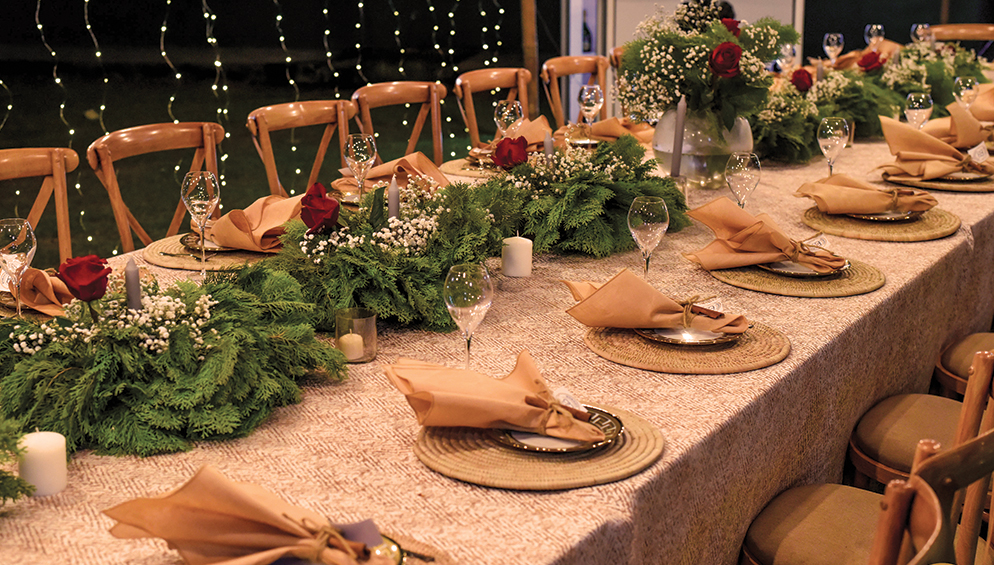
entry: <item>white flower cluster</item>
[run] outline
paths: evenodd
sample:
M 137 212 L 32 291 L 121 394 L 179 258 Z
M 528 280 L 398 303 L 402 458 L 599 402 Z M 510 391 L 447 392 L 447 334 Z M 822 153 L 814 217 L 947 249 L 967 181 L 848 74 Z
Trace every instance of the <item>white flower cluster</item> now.
M 805 96 L 807 100 L 815 104 L 822 104 L 834 101 L 842 96 L 847 88 L 854 86 L 862 90 L 862 81 L 851 79 L 845 73 L 834 71 L 828 71 L 822 80 L 816 81 L 806 94 Z
M 927 76 L 927 70 L 925 64 L 942 60 L 946 74 L 951 75 L 955 72 L 954 65 L 955 54 L 943 57 L 927 43 L 908 45 L 884 63 L 884 70 L 881 76 L 881 81 L 889 88 L 893 89 L 897 86 L 917 83 L 928 89 L 926 82 Z
M 562 152 L 555 153 L 552 162 L 547 161 L 544 155 L 531 155 L 529 162 L 535 171 L 526 176 L 520 176 L 509 173 L 503 178 L 517 189 L 530 192 L 530 198 L 535 201 L 544 193 L 559 195 L 565 192 L 564 185 L 571 179 L 585 172 L 593 171 L 592 154 L 586 149 L 567 146 Z M 626 170 L 625 164 L 617 155 L 611 154 L 611 160 L 605 164 L 597 166 L 596 173 L 604 175 L 616 181 L 616 174 Z
M 788 81 L 780 79 L 771 90 L 765 106 L 757 116 L 757 122 L 762 123 L 778 123 L 800 115 L 802 119 L 818 113 L 817 106 L 802 94 Z
M 397 250 L 405 255 L 416 255 L 427 247 L 430 240 L 438 228 L 438 217 L 422 212 L 415 216 L 389 218 L 387 226 L 372 235 L 373 241 L 383 251 Z

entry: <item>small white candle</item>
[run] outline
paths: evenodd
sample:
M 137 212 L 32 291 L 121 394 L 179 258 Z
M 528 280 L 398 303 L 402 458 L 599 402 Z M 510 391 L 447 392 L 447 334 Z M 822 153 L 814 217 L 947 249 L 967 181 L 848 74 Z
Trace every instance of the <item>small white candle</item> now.
M 526 238 L 517 236 L 504 239 L 502 251 L 502 271 L 505 276 L 514 277 L 527 277 L 531 275 L 532 265 L 532 256 L 533 242 Z
M 546 131 L 544 135 L 543 146 L 544 152 L 547 162 L 550 161 L 553 156 L 553 140 L 550 132 Z
M 68 480 L 67 473 L 66 442 L 64 435 L 53 432 L 35 432 L 26 434 L 21 441 L 20 445 L 24 450 L 18 466 L 18 473 L 21 478 L 36 487 L 35 496 L 40 496 L 56 494 L 66 488 Z
M 139 270 L 133 258 L 129 257 L 125 270 L 125 282 L 128 308 L 134 310 L 142 310 L 141 294 L 140 277 Z
M 364 354 L 364 342 L 361 335 L 354 333 L 348 333 L 338 338 L 338 348 L 344 355 L 347 361 L 355 361 L 361 359 Z
M 388 218 L 396 218 L 399 214 L 399 187 L 396 179 L 396 175 L 394 175 L 388 188 L 387 195 L 388 193 Z
M 824 79 L 825 70 L 824 69 L 824 65 L 821 59 L 818 59 L 816 65 L 816 81 L 820 81 Z
M 671 162 L 671 177 L 680 177 L 684 132 L 684 125 L 686 110 L 686 96 L 682 96 L 677 105 L 676 116 L 676 120 L 674 128 L 674 138 Z

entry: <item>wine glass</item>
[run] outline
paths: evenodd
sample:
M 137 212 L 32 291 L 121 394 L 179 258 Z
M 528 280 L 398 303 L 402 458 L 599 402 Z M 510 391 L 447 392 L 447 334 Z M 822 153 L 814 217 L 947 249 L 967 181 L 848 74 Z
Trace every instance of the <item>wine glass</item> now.
M 668 209 L 663 198 L 652 196 L 639 196 L 634 199 L 630 207 L 627 218 L 629 229 L 644 258 L 644 276 L 647 280 L 650 256 L 658 245 L 668 229 L 669 219 Z
M 20 218 L 0 219 L 0 264 L 4 273 L 13 281 L 15 289 L 15 300 L 17 317 L 21 317 L 20 289 L 22 275 L 32 262 L 37 246 L 37 242 L 30 224 L 27 220 Z
M 928 120 L 932 113 L 933 109 L 933 102 L 931 96 L 927 93 L 922 93 L 912 93 L 907 96 L 907 102 L 905 110 L 905 115 L 909 124 L 920 130 Z
M 933 31 L 928 23 L 916 23 L 911 26 L 910 34 L 913 43 L 932 43 L 934 39 Z
M 350 134 L 347 138 L 345 156 L 346 164 L 357 180 L 358 192 L 355 201 L 361 201 L 365 190 L 364 184 L 367 174 L 375 160 L 377 151 L 374 137 L 370 134 L 360 134 Z
M 864 29 L 864 39 L 866 43 L 872 51 L 876 51 L 879 45 L 883 40 L 885 36 L 885 30 L 883 24 L 867 24 Z
M 497 139 L 512 135 L 516 132 L 518 126 L 523 118 L 523 110 L 520 101 L 516 100 L 504 100 L 496 102 L 494 118 L 497 128 Z
M 200 232 L 201 269 L 201 282 L 206 278 L 205 231 L 207 220 L 218 206 L 220 198 L 220 188 L 214 173 L 207 171 L 194 171 L 186 174 L 181 186 L 181 199 L 189 212 L 193 221 L 197 224 Z
M 777 60 L 780 69 L 781 75 L 788 76 L 793 68 L 797 57 L 797 46 L 793 44 L 786 44 L 781 47 L 780 54 Z
M 831 177 L 834 173 L 834 164 L 848 141 L 850 129 L 846 119 L 839 117 L 827 117 L 823 118 L 819 126 L 817 135 L 820 148 L 827 160 Z
M 604 96 L 600 85 L 595 84 L 593 85 L 585 85 L 581 87 L 578 98 L 581 111 L 587 125 L 592 124 L 596 115 L 601 109 L 604 103 Z
M 730 156 L 725 169 L 725 177 L 731 191 L 735 197 L 740 207 L 744 209 L 747 197 L 753 192 L 759 183 L 761 172 L 760 160 L 756 154 L 748 152 L 735 152 Z
M 976 78 L 967 76 L 965 77 L 956 77 L 954 84 L 953 93 L 957 102 L 967 111 L 976 99 L 978 94 L 977 90 L 978 86 L 978 82 Z
M 843 50 L 845 43 L 843 33 L 826 33 L 823 38 L 823 48 L 826 54 L 830 58 L 830 63 L 834 66 L 838 57 Z
M 464 335 L 466 343 L 466 370 L 470 365 L 470 350 L 472 335 L 483 320 L 493 300 L 494 290 L 486 265 L 479 263 L 453 265 L 449 270 L 443 286 L 443 299 L 450 315 Z

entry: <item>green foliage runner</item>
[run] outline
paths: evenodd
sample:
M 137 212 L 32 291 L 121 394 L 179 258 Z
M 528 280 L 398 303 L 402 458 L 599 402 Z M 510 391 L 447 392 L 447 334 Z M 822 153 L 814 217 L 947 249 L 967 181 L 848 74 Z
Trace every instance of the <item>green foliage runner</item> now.
M 12 420 L 0 418 L 0 466 L 16 462 L 22 450 L 18 447 L 22 434 L 16 422 Z M 31 494 L 35 491 L 34 486 L 11 473 L 0 469 L 0 507 L 8 501 L 15 501 L 22 496 Z

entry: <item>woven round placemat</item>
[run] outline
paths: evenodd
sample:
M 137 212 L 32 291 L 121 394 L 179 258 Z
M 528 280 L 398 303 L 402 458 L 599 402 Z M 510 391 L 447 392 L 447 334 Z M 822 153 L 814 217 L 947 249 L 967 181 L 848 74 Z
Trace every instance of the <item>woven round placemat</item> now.
M 973 181 L 952 181 L 932 180 L 924 181 L 899 179 L 890 176 L 886 173 L 882 173 L 883 180 L 892 183 L 917 188 L 956 192 L 994 192 L 994 177 L 983 180 Z
M 189 255 L 192 251 L 181 244 L 180 239 L 186 234 L 182 234 L 155 241 L 143 249 L 143 257 L 147 262 L 160 267 L 198 271 L 202 270 L 200 260 Z M 211 258 L 205 263 L 207 271 L 218 271 L 234 269 L 266 258 L 267 254 L 244 251 L 219 252 L 213 255 L 208 250 L 207 254 Z M 162 255 L 163 252 L 181 254 L 182 256 L 174 256 Z
M 443 162 L 439 169 L 442 173 L 447 175 L 468 177 L 477 178 L 487 178 L 492 177 L 495 171 L 491 169 L 483 169 L 469 165 L 467 159 L 464 158 Z
M 815 206 L 805 211 L 802 220 L 807 226 L 824 233 L 853 239 L 904 242 L 927 241 L 949 236 L 959 229 L 961 221 L 956 215 L 941 209 L 933 208 L 925 212 L 916 220 L 896 222 L 882 222 L 863 220 L 843 215 L 832 215 L 823 213 Z
M 385 531 L 385 535 L 397 542 L 401 549 L 406 551 L 404 563 L 432 563 L 435 565 L 456 565 L 454 559 L 445 552 L 435 547 L 406 536 Z M 414 554 L 426 557 L 430 557 L 432 561 L 425 561 Z
M 515 490 L 562 490 L 615 482 L 633 475 L 652 465 L 662 454 L 665 442 L 659 430 L 643 419 L 626 411 L 609 407 L 601 407 L 621 419 L 625 431 L 610 445 L 587 452 L 548 454 L 519 451 L 499 444 L 484 429 L 455 427 L 423 427 L 414 446 L 415 455 L 429 468 L 448 477 L 483 486 Z
M 778 363 L 788 355 L 791 347 L 789 339 L 779 331 L 760 323 L 753 322 L 752 326 L 740 339 L 729 343 L 706 346 L 679 346 L 652 341 L 640 336 L 630 329 L 610 328 L 590 328 L 584 337 L 584 342 L 591 351 L 608 360 L 631 367 L 653 371 L 682 374 L 727 374 L 755 370 Z
M 772 294 L 797 297 L 814 298 L 827 298 L 852 296 L 871 292 L 883 286 L 886 280 L 884 274 L 873 266 L 854 260 L 850 260 L 851 267 L 837 276 L 821 278 L 798 278 L 779 275 L 751 266 L 747 267 L 710 271 L 711 275 L 718 280 L 736 287 Z

